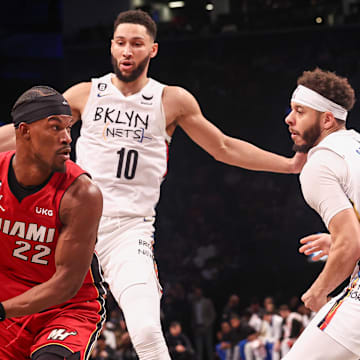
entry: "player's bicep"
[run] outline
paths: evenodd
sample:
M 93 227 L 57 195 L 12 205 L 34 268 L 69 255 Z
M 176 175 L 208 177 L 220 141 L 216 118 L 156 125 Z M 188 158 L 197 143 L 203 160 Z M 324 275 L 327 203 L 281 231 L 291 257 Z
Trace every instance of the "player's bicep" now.
M 332 238 L 337 238 L 335 237 L 343 232 L 349 234 L 350 238 L 355 240 L 360 238 L 360 228 L 359 221 L 354 210 L 350 208 L 341 211 L 332 217 L 329 223 L 329 230 L 331 234 Z
M 359 221 L 354 210 L 352 209 L 346 209 L 339 212 L 331 218 L 328 226 L 330 231 L 333 244 L 332 243 L 331 252 L 333 252 L 335 248 L 337 251 L 341 251 L 341 256 L 345 262 L 354 266 L 360 257 L 360 245 L 359 241 L 360 235 L 360 228 Z
M 15 144 L 16 146 L 15 139 L 15 129 L 13 124 L 7 124 L 0 127 L 0 152 L 4 151 L 13 150 L 15 149 Z
M 180 106 L 181 111 L 177 121 L 177 123 L 186 133 L 191 139 L 206 151 L 213 155 L 223 147 L 225 136 L 218 128 L 205 118 L 196 99 L 189 93 L 184 90 L 178 98 L 181 105 Z
M 55 256 L 56 271 L 71 274 L 74 285 L 79 285 L 82 281 L 91 263 L 92 258 L 96 241 L 98 226 L 102 210 L 102 196 L 100 190 L 84 175 L 79 177 L 64 196 L 61 204 L 60 211 L 61 220 L 63 224 L 58 241 Z
M 90 94 L 91 88 L 91 82 L 84 82 L 75 85 L 66 90 L 63 94 L 64 97 L 68 102 L 71 108 L 73 120 L 73 123 L 77 122 L 80 119 Z

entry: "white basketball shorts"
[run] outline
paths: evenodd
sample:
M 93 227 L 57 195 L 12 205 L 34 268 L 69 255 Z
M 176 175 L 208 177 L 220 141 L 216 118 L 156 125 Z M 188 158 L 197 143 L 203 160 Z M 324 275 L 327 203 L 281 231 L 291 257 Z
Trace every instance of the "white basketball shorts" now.
M 105 281 L 109 284 L 112 293 L 118 302 L 123 291 L 131 285 L 147 283 L 150 277 L 154 277 L 158 285 L 158 290 L 161 294 L 162 290 L 158 280 L 156 265 L 153 254 L 154 234 L 154 218 L 123 218 L 107 217 L 103 216 L 100 222 L 96 247 L 96 251 L 99 257 L 101 266 L 104 272 Z

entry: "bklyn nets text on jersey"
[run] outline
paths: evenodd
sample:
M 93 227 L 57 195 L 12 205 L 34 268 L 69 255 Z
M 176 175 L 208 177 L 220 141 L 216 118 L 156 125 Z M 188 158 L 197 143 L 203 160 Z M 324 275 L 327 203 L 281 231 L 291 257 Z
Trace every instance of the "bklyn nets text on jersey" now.
M 140 114 L 134 111 L 121 111 L 117 109 L 109 107 L 104 107 L 98 106 L 95 111 L 93 121 L 105 123 L 106 125 L 103 130 L 103 135 L 105 138 L 109 137 L 116 138 L 114 137 L 129 138 L 141 142 L 145 139 L 151 139 L 151 137 L 145 135 L 148 128 L 149 122 L 149 114 Z

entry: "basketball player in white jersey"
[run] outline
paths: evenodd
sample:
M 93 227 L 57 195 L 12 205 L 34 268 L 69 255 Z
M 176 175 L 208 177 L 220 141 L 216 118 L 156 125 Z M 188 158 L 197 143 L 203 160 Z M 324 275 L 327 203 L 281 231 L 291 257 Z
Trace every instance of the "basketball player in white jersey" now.
M 345 125 L 348 111 L 352 109 L 355 100 L 353 88 L 349 85 L 348 80 L 331 72 L 327 72 L 317 68 L 312 71 L 305 71 L 298 80 L 298 86 L 293 93 L 291 101 L 291 112 L 286 119 L 294 145 L 294 150 L 308 152 L 308 159 L 300 175 L 300 180 L 303 194 L 306 201 L 321 216 L 331 235 L 312 235 L 301 240 L 302 246 L 299 251 L 308 255 L 320 250 L 321 254 L 317 255 L 316 260 L 325 255 L 329 255 L 324 268 L 308 290 L 301 296 L 305 306 L 317 313 L 283 360 L 315 360 L 319 359 L 334 360 L 356 360 L 360 358 L 360 290 L 358 262 L 360 258 L 360 227 L 358 210 L 360 206 L 360 134 L 353 130 L 347 130 Z M 350 284 L 337 296 L 327 303 L 327 296 L 351 275 Z
M 103 192 L 104 209 L 98 237 L 97 250 L 105 276 L 113 294 L 123 311 L 132 342 L 140 359 L 170 359 L 160 325 L 160 304 L 161 288 L 158 282 L 153 257 L 154 210 L 159 198 L 161 183 L 167 171 L 168 146 L 175 128 L 179 125 L 193 140 L 218 161 L 248 169 L 286 173 L 299 173 L 306 159 L 306 155 L 298 154 L 290 159 L 262 150 L 246 142 L 227 136 L 205 119 L 195 98 L 183 88 L 164 85 L 147 77 L 149 61 L 157 55 L 158 45 L 155 41 L 156 25 L 146 13 L 137 10 L 120 13 L 115 22 L 111 50 L 114 72 L 88 82 L 76 84 L 63 94 L 71 106 L 74 120 L 82 119 L 82 127 L 76 150 L 78 164 L 88 171 Z M 9 138 L 9 129 L 5 126 L 2 132 Z M 2 145 L 0 133 L 0 150 L 10 146 Z

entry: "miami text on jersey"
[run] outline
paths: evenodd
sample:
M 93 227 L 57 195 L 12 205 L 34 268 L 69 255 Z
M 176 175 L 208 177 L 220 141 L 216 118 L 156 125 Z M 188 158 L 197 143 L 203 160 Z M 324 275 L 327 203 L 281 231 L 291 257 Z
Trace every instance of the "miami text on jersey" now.
M 0 218 L 0 231 L 5 234 L 23 239 L 35 241 L 43 243 L 52 243 L 54 239 L 55 232 L 56 228 L 47 228 L 46 226 L 33 223 L 27 223 L 20 221 L 13 221 L 5 219 Z

